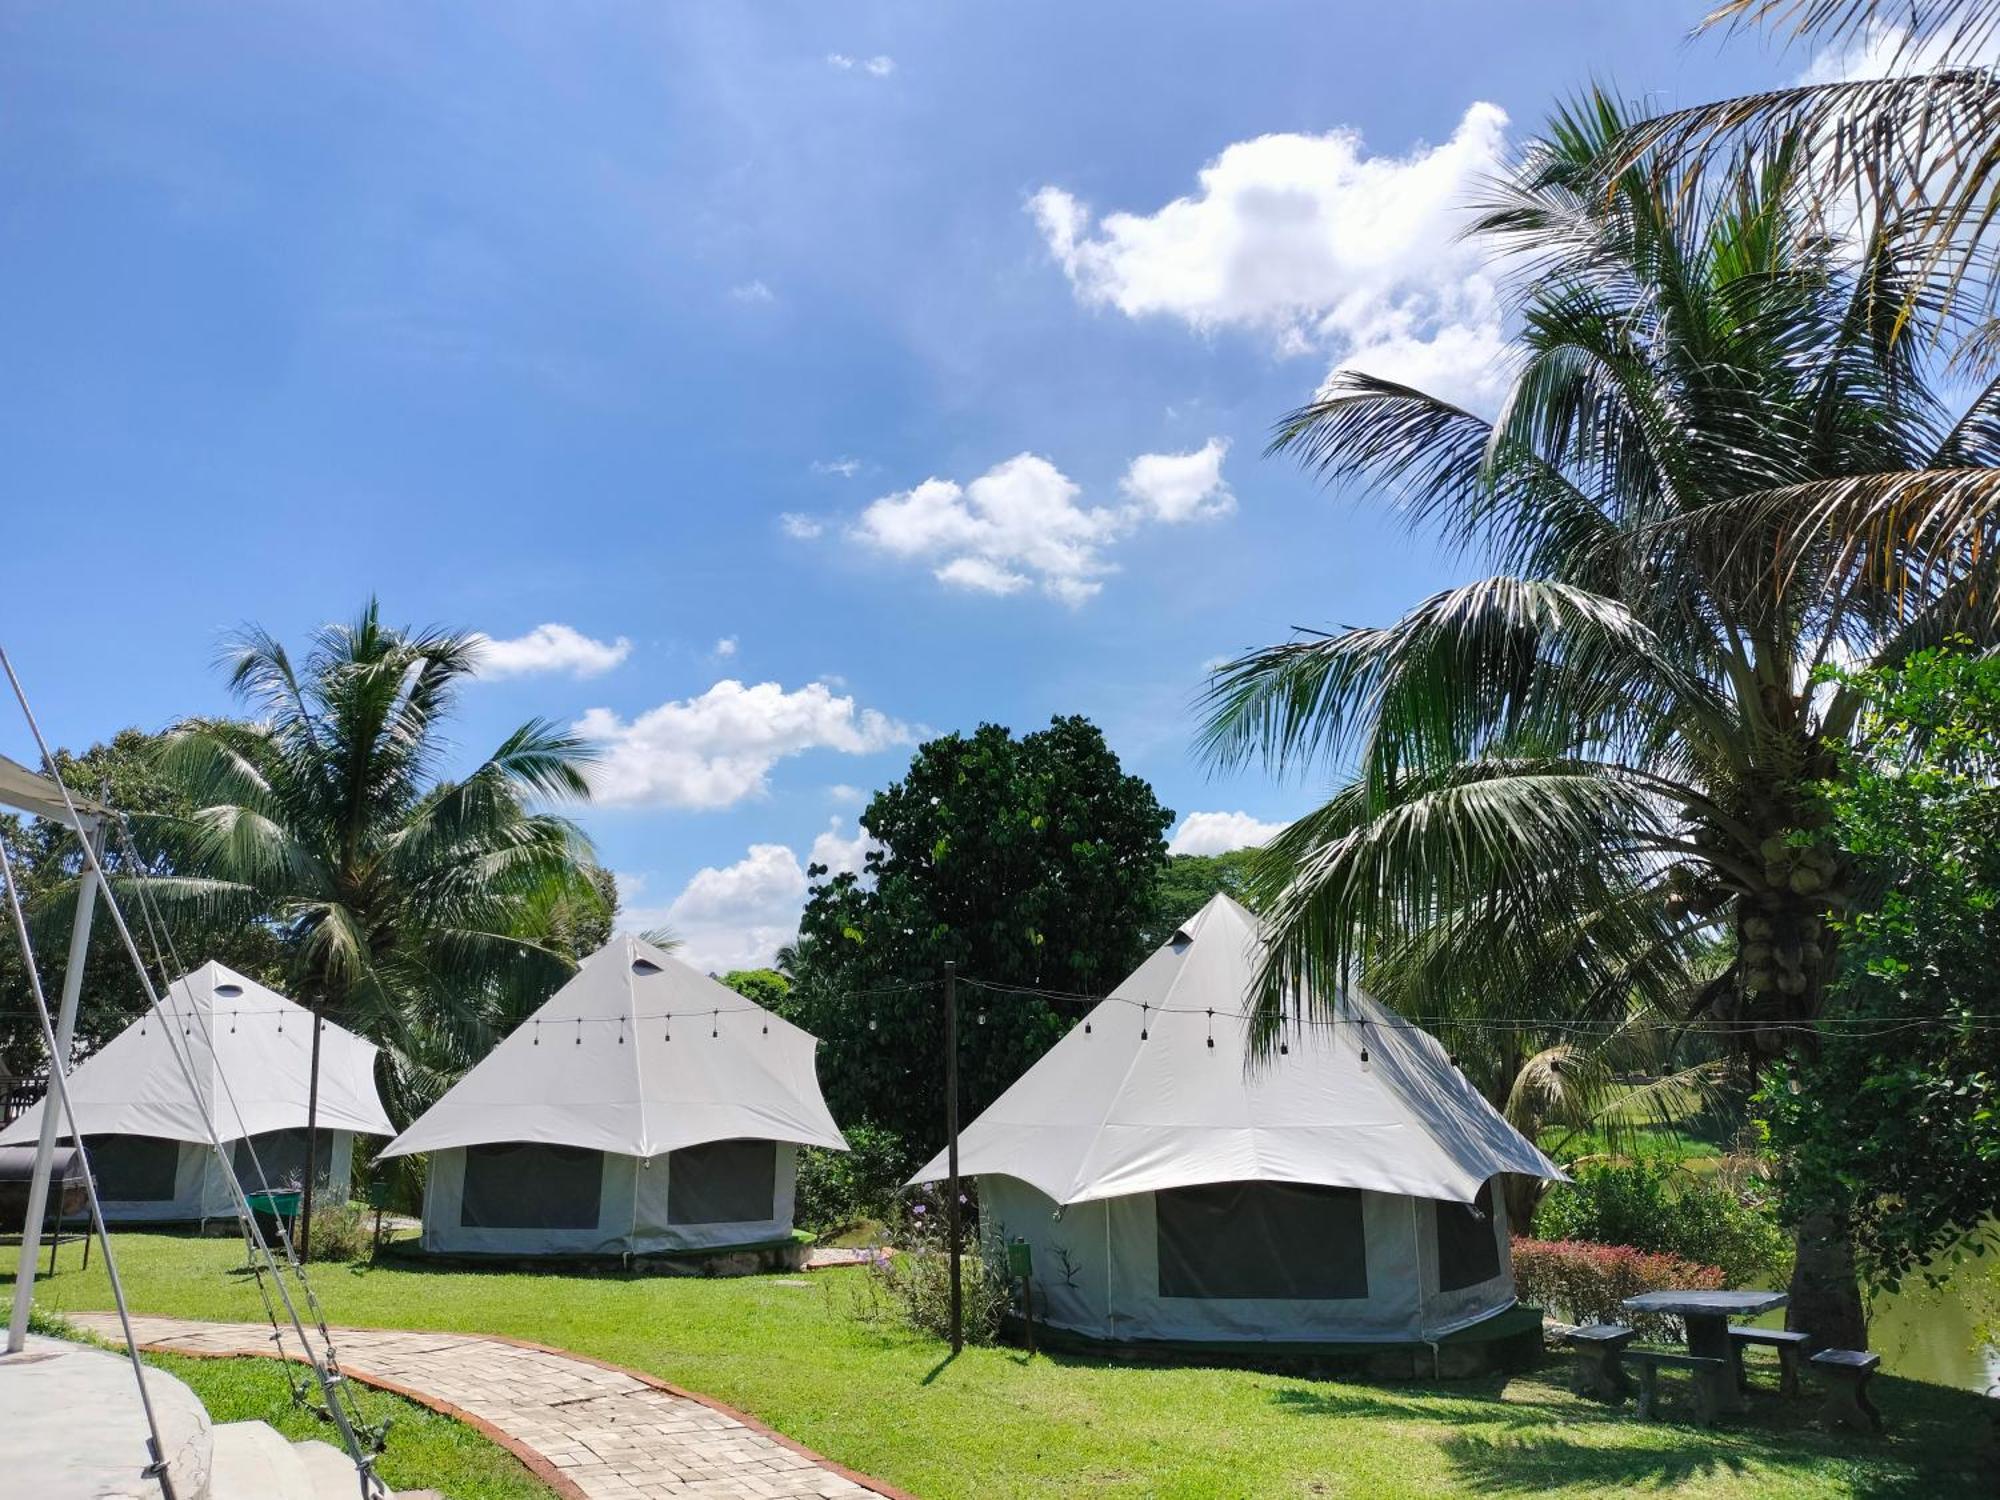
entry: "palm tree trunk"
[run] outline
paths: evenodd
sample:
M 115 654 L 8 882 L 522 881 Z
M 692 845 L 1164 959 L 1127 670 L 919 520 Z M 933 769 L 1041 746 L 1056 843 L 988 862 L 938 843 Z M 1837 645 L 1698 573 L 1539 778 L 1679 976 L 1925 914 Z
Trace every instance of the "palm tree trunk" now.
M 1502 1177 L 1503 1199 L 1506 1209 L 1508 1231 L 1511 1236 L 1526 1237 L 1531 1234 L 1534 1213 L 1544 1194 L 1544 1186 L 1540 1179 L 1522 1174 L 1510 1173 Z
M 324 1023 L 316 1003 L 312 1008 L 312 1043 L 310 1052 L 307 1133 L 302 1203 L 297 1236 L 296 1253 L 301 1264 L 309 1259 L 311 1220 L 314 1202 L 317 1161 L 317 1109 L 321 1054 L 321 1034 Z
M 1795 1231 L 1795 1264 L 1790 1286 L 1787 1328 L 1812 1334 L 1817 1348 L 1867 1348 L 1867 1325 L 1846 1214 L 1828 1204 L 1802 1216 Z

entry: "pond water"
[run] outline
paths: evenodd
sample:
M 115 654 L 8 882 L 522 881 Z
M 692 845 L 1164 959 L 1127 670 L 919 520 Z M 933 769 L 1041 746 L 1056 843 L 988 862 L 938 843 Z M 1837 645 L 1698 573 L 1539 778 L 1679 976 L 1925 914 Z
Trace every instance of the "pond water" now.
M 1967 1258 L 1945 1287 L 1933 1290 L 1914 1277 L 1899 1293 L 1877 1298 L 1871 1309 L 1870 1344 L 1883 1355 L 1883 1370 L 1896 1375 L 1983 1392 L 2000 1385 L 2000 1258 L 1990 1251 L 1983 1258 Z
M 1985 1393 L 2000 1386 L 2000 1257 L 1991 1250 L 1982 1258 L 1967 1257 L 1943 1286 L 1933 1289 L 1915 1276 L 1899 1292 L 1874 1297 L 1869 1308 L 1869 1345 L 1882 1356 L 1884 1373 Z M 1783 1327 L 1783 1311 L 1754 1320 L 1766 1326 Z

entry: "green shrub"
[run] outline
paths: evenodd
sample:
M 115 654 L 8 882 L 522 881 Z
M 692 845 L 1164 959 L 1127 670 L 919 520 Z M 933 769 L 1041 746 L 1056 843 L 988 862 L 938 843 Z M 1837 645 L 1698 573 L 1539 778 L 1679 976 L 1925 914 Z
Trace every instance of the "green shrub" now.
M 896 1255 L 884 1252 L 872 1263 L 859 1288 L 855 1312 L 870 1321 L 892 1318 L 926 1337 L 944 1339 L 950 1336 L 950 1263 L 944 1211 L 937 1190 L 930 1190 L 910 1208 L 903 1240 L 906 1248 Z M 969 1342 L 988 1343 L 997 1336 L 1012 1293 L 1004 1270 L 1004 1252 L 996 1243 L 983 1246 L 971 1236 L 977 1234 L 968 1218 L 960 1272 L 964 1337 Z
M 1658 1315 L 1633 1315 L 1621 1307 L 1624 1299 L 1656 1290 L 1718 1290 L 1725 1284 L 1722 1270 L 1668 1254 L 1647 1253 L 1632 1247 L 1578 1242 L 1516 1239 L 1511 1243 L 1516 1290 L 1522 1301 L 1540 1307 L 1572 1323 L 1627 1323 L 1648 1339 L 1679 1339 L 1679 1320 Z
M 863 1123 L 843 1130 L 851 1148 L 847 1153 L 806 1146 L 799 1151 L 794 1223 L 815 1233 L 827 1233 L 864 1219 L 896 1220 L 903 1184 L 917 1165 L 901 1138 L 889 1130 Z
M 374 1216 L 373 1211 L 351 1204 L 315 1204 L 310 1229 L 309 1253 L 313 1261 L 352 1262 L 369 1258 L 373 1252 Z
M 1677 1256 L 1720 1268 L 1727 1286 L 1741 1286 L 1760 1280 L 1783 1279 L 1790 1247 L 1770 1205 L 1747 1186 L 1741 1196 L 1660 1160 L 1581 1167 L 1573 1185 L 1553 1187 L 1534 1216 L 1533 1230 L 1538 1239 L 1628 1246 L 1647 1252 Z

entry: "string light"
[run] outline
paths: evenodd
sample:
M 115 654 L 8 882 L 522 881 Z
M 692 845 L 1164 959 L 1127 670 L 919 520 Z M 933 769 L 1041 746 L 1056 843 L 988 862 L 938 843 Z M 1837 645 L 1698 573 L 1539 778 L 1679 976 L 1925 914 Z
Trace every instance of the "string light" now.
M 1142 1042 L 1148 1040 L 1149 1036 L 1147 1025 L 1147 1018 L 1148 1007 L 1142 1003 L 1142 1027 L 1140 1035 Z
M 1213 1032 L 1213 1020 L 1214 1012 L 1212 1008 L 1207 1011 L 1208 1023 L 1207 1048 L 1211 1050 L 1215 1047 Z
M 538 1047 L 540 1044 L 540 1036 L 541 1022 L 540 1018 L 536 1018 L 534 1024 L 535 1028 L 532 1039 L 532 1045 Z

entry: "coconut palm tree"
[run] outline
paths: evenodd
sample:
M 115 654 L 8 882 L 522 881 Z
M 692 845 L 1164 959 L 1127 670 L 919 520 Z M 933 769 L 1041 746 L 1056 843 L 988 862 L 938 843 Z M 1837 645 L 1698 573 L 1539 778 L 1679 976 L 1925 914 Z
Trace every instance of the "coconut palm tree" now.
M 1950 413 L 1908 307 L 1949 318 L 1921 241 L 1882 229 L 1855 245 L 1824 230 L 1787 141 L 1721 175 L 1641 159 L 1605 186 L 1601 162 L 1633 124 L 1615 100 L 1596 92 L 1564 110 L 1479 208 L 1475 232 L 1503 256 L 1521 332 L 1509 392 L 1492 421 L 1403 384 L 1343 373 L 1280 425 L 1274 444 L 1332 484 L 1365 484 L 1497 571 L 1423 601 L 1394 625 L 1307 636 L 1229 662 L 1212 681 L 1204 744 L 1223 763 L 1260 755 L 1279 768 L 1333 765 L 1344 779 L 1330 799 L 1275 839 L 1264 894 L 1274 936 L 1259 1017 L 1268 1038 L 1294 985 L 1320 995 L 1353 966 L 1408 967 L 1410 934 L 1440 935 L 1428 993 L 1502 1009 L 1670 993 L 1753 1057 L 1810 1046 L 1834 953 L 1827 918 L 1847 902 L 1848 873 L 1826 839 L 1816 793 L 1860 707 L 1850 692 L 1812 680 L 1829 660 L 1891 661 L 1955 634 L 1994 639 L 1994 549 L 1914 548 L 1811 524 L 1842 485 L 1986 483 L 2000 454 L 2000 385 Z M 1852 1341 L 1862 1317 L 1836 1203 L 1803 1231 L 1793 1317 L 1822 1336 Z M 1726 969 L 1707 979 L 1691 956 L 1719 936 L 1734 945 Z
M 538 720 L 522 724 L 464 777 L 445 778 L 443 725 L 460 685 L 476 664 L 477 641 L 465 635 L 388 629 L 372 599 L 353 623 L 317 631 L 302 665 L 265 631 L 248 629 L 225 646 L 232 690 L 256 713 L 255 721 L 191 720 L 176 727 L 161 749 L 161 769 L 193 807 L 181 831 L 188 873 L 141 882 L 166 911 L 273 913 L 300 998 L 314 1010 L 369 1035 L 387 1048 L 392 1109 L 491 1045 L 499 1026 L 548 993 L 573 967 L 572 955 L 548 934 L 573 928 L 579 909 L 603 904 L 585 841 L 572 823 L 529 804 L 587 798 L 585 743 Z M 316 1140 L 318 1057 L 315 1045 L 300 1253 L 309 1235 Z

